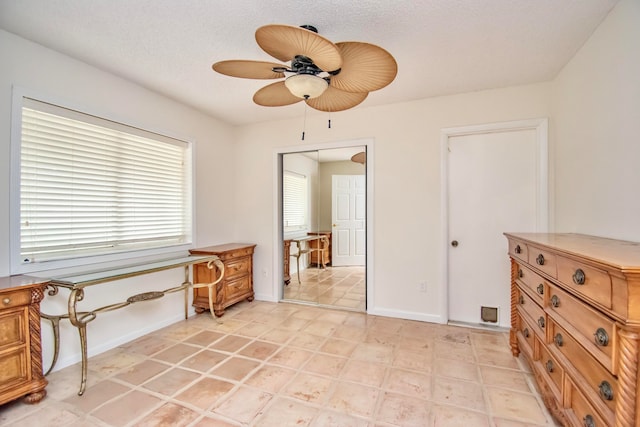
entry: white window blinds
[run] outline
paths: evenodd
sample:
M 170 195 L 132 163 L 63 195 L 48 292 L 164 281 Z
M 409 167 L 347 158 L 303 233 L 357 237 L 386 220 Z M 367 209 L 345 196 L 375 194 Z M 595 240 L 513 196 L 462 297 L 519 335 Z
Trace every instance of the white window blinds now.
M 165 247 L 189 242 L 191 236 L 191 195 L 190 148 L 188 143 L 30 99 L 25 98 L 22 109 L 20 160 L 20 256 L 23 263 L 29 263 L 99 254 L 107 254 L 127 250 Z
M 308 229 L 308 184 L 306 176 L 287 171 L 283 173 L 283 213 L 284 231 L 289 232 Z

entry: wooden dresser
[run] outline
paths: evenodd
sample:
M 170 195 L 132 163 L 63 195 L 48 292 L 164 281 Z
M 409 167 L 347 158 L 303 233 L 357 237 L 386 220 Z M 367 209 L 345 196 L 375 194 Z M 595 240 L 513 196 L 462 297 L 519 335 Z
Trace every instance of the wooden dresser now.
M 640 243 L 629 242 L 576 234 L 505 233 L 508 241 L 511 264 L 511 323 L 510 344 L 514 357 L 522 352 L 531 365 L 545 403 L 556 418 L 566 426 L 600 426 L 633 427 L 640 426 L 639 402 L 640 364 Z
M 325 267 L 331 264 L 331 231 L 319 232 L 308 232 L 307 235 L 316 236 L 325 236 L 326 239 L 315 240 L 309 242 L 309 246 L 312 250 L 310 253 L 309 265 Z
M 217 255 L 225 266 L 225 276 L 215 287 L 213 308 L 215 316 L 223 316 L 225 308 L 245 299 L 251 302 L 254 298 L 253 281 L 253 255 L 256 244 L 229 243 L 220 245 L 206 247 L 190 250 L 190 254 L 201 255 Z M 210 270 L 206 264 L 194 264 L 193 269 L 193 283 L 205 283 L 212 282 L 216 279 L 211 277 L 215 270 Z M 208 288 L 194 288 L 193 304 L 197 313 L 201 313 L 209 308 Z
M 49 281 L 27 276 L 0 277 L 0 405 L 24 396 L 27 403 L 37 403 L 46 396 L 45 388 L 48 383 L 43 374 L 41 336 L 40 303 L 44 296 L 44 289 Z

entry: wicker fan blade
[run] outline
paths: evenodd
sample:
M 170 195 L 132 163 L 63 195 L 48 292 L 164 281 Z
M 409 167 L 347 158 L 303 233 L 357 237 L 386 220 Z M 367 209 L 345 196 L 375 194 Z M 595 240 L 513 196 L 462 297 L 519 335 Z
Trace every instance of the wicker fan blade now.
M 344 91 L 357 93 L 374 91 L 383 88 L 393 81 L 397 73 L 397 64 L 394 58 L 385 50 L 375 45 L 359 42 L 342 42 L 336 44 L 342 54 L 343 62 L 341 71 L 336 75 L 331 78 L 331 86 Z
M 303 99 L 295 96 L 288 90 L 283 81 L 279 81 L 268 85 L 260 89 L 254 94 L 253 101 L 257 104 L 263 106 L 284 106 L 293 104 L 302 100 Z
M 303 55 L 309 58 L 321 69 L 325 71 L 334 71 L 342 67 L 342 59 L 339 51 L 336 45 L 327 39 L 310 30 L 299 27 L 284 25 L 267 25 L 262 27 L 258 28 L 255 35 L 258 45 L 267 53 L 281 61 L 285 62 L 290 61 L 297 55 Z
M 275 67 L 283 67 L 282 64 L 261 61 L 241 60 L 228 60 L 215 63 L 212 67 L 216 72 L 230 76 L 235 77 L 254 79 L 272 79 L 284 77 L 284 73 L 276 72 L 272 70 Z
M 329 86 L 325 92 L 320 96 L 316 98 L 306 100 L 307 104 L 314 109 L 327 112 L 343 111 L 356 106 L 366 99 L 368 92 L 360 93 L 346 92 Z

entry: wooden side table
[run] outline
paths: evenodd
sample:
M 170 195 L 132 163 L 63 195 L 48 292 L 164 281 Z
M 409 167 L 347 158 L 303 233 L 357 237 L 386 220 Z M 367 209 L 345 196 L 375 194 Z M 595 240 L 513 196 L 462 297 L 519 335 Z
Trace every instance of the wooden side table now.
M 331 264 L 331 231 L 320 231 L 318 232 L 308 232 L 307 234 L 311 236 L 324 236 L 327 238 L 311 241 L 309 242 L 309 246 L 312 250 L 310 253 L 310 259 L 309 261 L 310 265 L 325 267 Z
M 225 268 L 225 274 L 223 280 L 216 284 L 213 297 L 214 314 L 219 317 L 224 314 L 224 309 L 229 306 L 245 299 L 251 302 L 254 298 L 253 281 L 253 255 L 256 244 L 236 243 L 225 244 L 192 249 L 188 252 L 194 255 L 217 255 L 224 264 Z M 209 309 L 209 297 L 207 288 L 194 288 L 193 305 L 197 313 L 201 313 Z M 193 269 L 194 283 L 210 283 L 216 279 L 211 275 L 217 274 L 208 268 L 206 264 L 194 264 Z
M 40 303 L 44 297 L 44 291 L 49 281 L 28 276 L 0 277 L 0 405 L 24 396 L 27 403 L 37 403 L 46 396 L 45 388 L 48 383 L 43 374 L 40 311 Z

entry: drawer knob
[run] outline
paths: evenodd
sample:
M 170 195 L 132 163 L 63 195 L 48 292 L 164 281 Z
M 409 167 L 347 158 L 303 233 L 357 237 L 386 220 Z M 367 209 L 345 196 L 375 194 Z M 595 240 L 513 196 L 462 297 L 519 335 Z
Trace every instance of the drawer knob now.
M 609 401 L 613 400 L 613 391 L 611 385 L 606 381 L 602 381 L 599 386 L 599 393 L 601 397 L 605 400 Z
M 547 372 L 552 373 L 554 371 L 554 367 L 553 362 L 552 360 L 548 360 L 546 363 L 546 368 Z
M 518 269 L 518 277 L 521 278 L 523 277 L 523 273 L 522 269 Z
M 538 320 L 537 322 L 540 327 L 540 328 L 544 329 L 545 325 L 545 321 L 544 317 L 541 316 Z
M 609 338 L 607 333 L 605 329 L 601 328 L 598 328 L 595 333 L 594 335 L 595 339 L 595 343 L 600 346 L 607 346 L 609 342 Z
M 583 419 L 584 426 L 587 427 L 596 427 L 595 421 L 591 415 L 586 415 Z
M 514 252 L 517 254 L 521 254 L 522 250 L 521 252 L 521 248 L 520 245 L 517 245 L 515 248 Z
M 541 295 L 545 294 L 544 293 L 544 286 L 542 283 L 537 286 L 537 292 Z
M 3 300 L 3 304 L 7 305 L 10 304 L 11 300 L 9 297 L 5 297 Z
M 558 347 L 562 347 L 563 345 L 563 338 L 561 334 L 559 333 L 557 333 L 554 337 L 554 342 Z
M 544 265 L 545 261 L 543 254 L 539 254 L 536 259 L 536 263 L 541 266 Z
M 586 277 L 584 271 L 581 269 L 577 269 L 573 275 L 572 276 L 573 282 L 578 285 L 582 285 L 585 283 Z
M 529 330 L 527 329 L 529 328 L 525 328 L 523 331 L 523 334 L 525 338 L 529 338 L 530 334 Z
M 524 305 L 525 301 L 524 297 L 521 294 L 519 297 L 519 301 L 518 299 L 520 305 Z
M 553 295 L 551 298 L 551 305 L 556 308 L 559 307 L 560 303 L 559 297 L 557 295 Z

